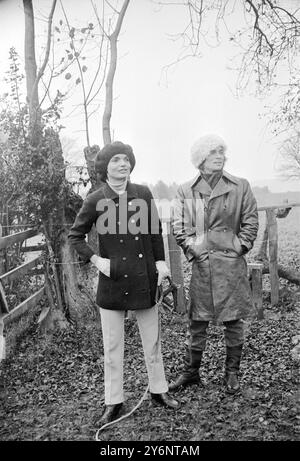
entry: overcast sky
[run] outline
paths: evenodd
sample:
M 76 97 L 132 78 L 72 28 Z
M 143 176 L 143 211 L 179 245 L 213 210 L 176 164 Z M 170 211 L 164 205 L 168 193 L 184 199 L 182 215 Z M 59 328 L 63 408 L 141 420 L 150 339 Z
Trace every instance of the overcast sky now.
M 119 44 L 119 60 L 116 74 L 112 123 L 114 138 L 132 145 L 137 159 L 136 167 L 132 175 L 132 181 L 154 183 L 160 178 L 167 183 L 175 182 L 180 183 L 192 178 L 197 172 L 190 163 L 190 147 L 199 136 L 208 133 L 215 133 L 223 137 L 228 146 L 226 170 L 233 174 L 247 178 L 252 182 L 264 179 L 273 179 L 277 178 L 276 165 L 278 142 L 267 127 L 266 118 L 258 115 L 264 113 L 264 101 L 247 94 L 238 100 L 234 95 L 236 73 L 229 69 L 231 58 L 237 53 L 226 38 L 219 47 L 203 49 L 203 57 L 199 59 L 190 58 L 181 62 L 171 69 L 167 78 L 162 71 L 164 66 L 175 60 L 180 50 L 180 43 L 170 39 L 169 34 L 183 30 L 186 19 L 181 8 L 172 7 L 158 8 L 149 0 L 132 0 L 126 15 Z M 0 0 L 0 79 L 8 68 L 8 48 L 14 45 L 23 60 L 24 24 L 23 6 L 21 0 Z M 84 120 L 80 115 L 64 118 L 63 123 L 65 127 L 61 135 L 74 139 L 80 152 L 86 144 L 83 129 Z M 83 25 L 91 19 L 90 0 L 64 0 L 64 4 L 73 21 Z M 101 116 L 93 118 L 91 126 L 91 143 L 102 144 L 101 129 Z M 34 1 L 38 17 L 50 10 L 51 0 Z M 62 16 L 59 7 L 53 23 L 58 24 Z M 37 23 L 37 34 L 41 33 L 44 24 L 40 19 Z M 293 190 L 294 186 L 290 184 L 288 189 Z

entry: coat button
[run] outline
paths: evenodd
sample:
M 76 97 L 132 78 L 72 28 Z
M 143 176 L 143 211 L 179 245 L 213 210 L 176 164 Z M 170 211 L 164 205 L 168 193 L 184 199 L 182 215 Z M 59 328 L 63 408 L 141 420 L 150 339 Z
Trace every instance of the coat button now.
M 130 200 L 128 203 L 129 206 L 133 204 L 132 203 Z
M 123 294 L 127 295 L 130 293 L 126 292 Z
M 122 257 L 122 260 L 125 261 L 126 261 L 127 258 L 126 257 Z
M 135 240 L 139 240 L 139 237 L 137 236 L 136 235 Z
M 115 206 L 118 207 L 119 205 L 117 202 Z
M 128 278 L 128 274 L 124 274 L 124 277 L 127 278 Z
M 143 258 L 143 254 L 140 253 L 138 256 L 139 258 Z
M 123 243 L 125 241 L 122 239 L 120 239 L 120 243 Z

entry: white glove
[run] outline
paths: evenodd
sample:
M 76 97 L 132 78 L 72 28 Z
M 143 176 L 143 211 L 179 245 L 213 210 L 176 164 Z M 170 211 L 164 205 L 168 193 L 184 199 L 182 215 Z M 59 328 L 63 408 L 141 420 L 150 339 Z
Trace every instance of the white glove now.
M 105 275 L 109 277 L 110 277 L 110 259 L 104 258 L 101 257 L 97 255 L 93 255 L 90 259 L 90 260 L 98 270 L 102 272 Z
M 161 260 L 162 261 L 156 261 L 156 266 L 158 273 L 158 280 L 157 285 L 160 286 L 162 282 L 162 280 L 168 276 L 170 276 L 170 272 L 167 265 L 165 261 Z

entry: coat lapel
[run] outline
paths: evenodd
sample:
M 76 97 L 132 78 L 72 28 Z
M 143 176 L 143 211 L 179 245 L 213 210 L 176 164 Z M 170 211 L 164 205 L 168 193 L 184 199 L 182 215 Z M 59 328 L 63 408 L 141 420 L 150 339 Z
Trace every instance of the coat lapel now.
M 224 170 L 223 169 L 223 174 L 219 181 L 213 190 L 209 199 L 210 200 L 212 199 L 228 193 L 229 192 L 233 190 L 238 183 L 238 180 L 233 176 L 228 173 Z
M 202 178 L 201 178 L 194 187 L 193 189 L 203 195 L 207 195 L 210 196 L 212 192 L 212 190 L 209 184 Z
M 221 177 L 214 189 L 213 189 L 211 194 L 209 200 L 211 200 L 215 198 L 228 193 L 229 192 L 234 189 L 234 185 L 232 183 L 225 181 L 227 180 L 223 178 L 225 177 Z

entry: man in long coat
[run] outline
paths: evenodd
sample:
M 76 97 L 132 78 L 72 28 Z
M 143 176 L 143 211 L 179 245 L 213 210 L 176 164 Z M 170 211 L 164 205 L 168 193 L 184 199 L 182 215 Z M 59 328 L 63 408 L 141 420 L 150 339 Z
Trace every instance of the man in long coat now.
M 235 393 L 239 388 L 238 374 L 244 339 L 244 319 L 251 316 L 253 309 L 245 255 L 252 247 L 258 231 L 258 221 L 257 204 L 247 180 L 235 177 L 224 171 L 226 145 L 221 137 L 214 135 L 206 135 L 197 140 L 192 147 L 192 162 L 199 172 L 196 178 L 179 187 L 174 205 L 173 222 L 173 230 L 177 242 L 182 248 L 188 261 L 192 263 L 192 273 L 190 285 L 189 330 L 183 373 L 169 386 L 170 390 L 200 382 L 199 369 L 206 342 L 208 325 L 211 320 L 216 324 L 223 323 L 226 347 L 225 384 L 228 392 Z

